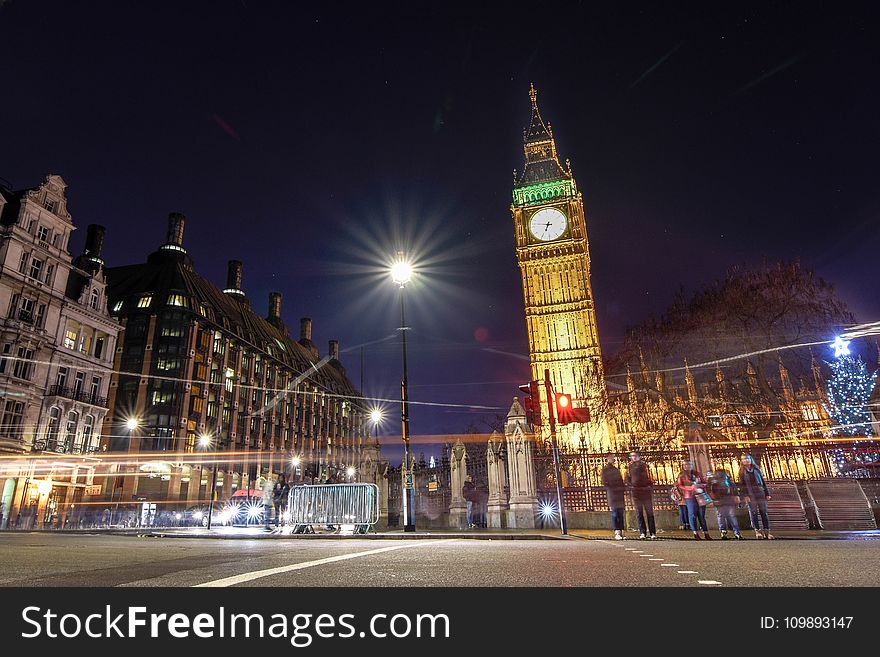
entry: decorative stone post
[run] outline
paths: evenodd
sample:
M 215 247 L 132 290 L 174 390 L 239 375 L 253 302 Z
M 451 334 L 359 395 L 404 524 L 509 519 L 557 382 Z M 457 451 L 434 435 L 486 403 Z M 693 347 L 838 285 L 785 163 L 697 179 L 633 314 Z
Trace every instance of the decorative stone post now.
M 501 528 L 506 526 L 506 512 L 509 508 L 507 495 L 504 489 L 507 479 L 505 459 L 502 438 L 497 432 L 493 432 L 488 442 L 487 449 L 488 480 L 489 486 L 489 495 L 487 507 L 487 526 L 491 528 Z
M 511 528 L 536 528 L 535 518 L 537 507 L 537 502 L 533 456 L 533 448 L 534 436 L 518 399 L 514 398 L 505 426 L 505 436 L 507 444 L 507 464 L 510 495 L 507 526 Z
M 467 471 L 467 460 L 465 447 L 460 439 L 452 447 L 450 460 L 451 500 L 449 511 L 449 527 L 463 529 L 466 523 L 467 511 L 467 506 L 462 494 L 462 490 Z
M 376 484 L 379 490 L 379 519 L 376 527 L 387 528 L 388 514 L 388 489 L 389 483 L 387 478 L 388 462 L 381 458 L 379 443 L 363 445 L 362 450 L 362 465 L 359 475 L 360 482 Z

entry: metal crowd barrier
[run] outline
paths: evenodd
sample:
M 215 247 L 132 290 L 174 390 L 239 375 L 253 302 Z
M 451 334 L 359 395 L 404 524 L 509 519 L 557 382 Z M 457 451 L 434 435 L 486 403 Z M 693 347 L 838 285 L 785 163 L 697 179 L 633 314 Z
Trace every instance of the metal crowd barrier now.
M 289 515 L 289 524 L 293 526 L 293 533 L 313 533 L 312 525 L 323 525 L 338 531 L 348 528 L 355 533 L 366 533 L 379 519 L 379 491 L 377 484 L 356 483 L 354 484 L 331 484 L 295 486 L 290 490 L 288 507 Z

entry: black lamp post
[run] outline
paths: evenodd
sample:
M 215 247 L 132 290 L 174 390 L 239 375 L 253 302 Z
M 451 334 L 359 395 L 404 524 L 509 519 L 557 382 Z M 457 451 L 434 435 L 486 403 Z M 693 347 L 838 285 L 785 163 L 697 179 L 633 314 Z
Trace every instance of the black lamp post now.
M 398 252 L 396 261 L 391 269 L 392 279 L 400 287 L 400 311 L 401 317 L 400 326 L 402 353 L 401 408 L 402 430 L 402 436 L 405 447 L 402 484 L 403 488 L 404 524 L 404 532 L 415 532 L 415 512 L 414 475 L 410 444 L 408 405 L 408 391 L 406 337 L 407 326 L 405 320 L 405 287 L 412 277 L 412 265 L 405 260 L 403 252 Z
M 216 460 L 212 460 L 212 475 L 207 524 L 207 529 L 210 530 L 212 525 L 212 519 L 213 505 L 216 487 Z M 209 434 L 203 434 L 199 439 L 199 443 L 202 448 L 207 449 L 211 446 L 212 438 Z

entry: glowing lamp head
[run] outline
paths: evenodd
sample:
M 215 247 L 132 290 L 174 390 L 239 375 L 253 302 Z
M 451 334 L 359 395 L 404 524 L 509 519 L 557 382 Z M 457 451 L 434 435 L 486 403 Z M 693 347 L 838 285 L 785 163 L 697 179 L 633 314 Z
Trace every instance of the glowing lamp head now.
M 293 467 L 297 467 L 301 464 L 301 460 L 299 456 L 295 456 L 291 458 L 291 464 Z
M 212 437 L 208 434 L 202 434 L 199 438 L 199 444 L 202 448 L 206 448 L 210 446 L 212 442 Z
M 349 466 L 346 471 L 347 472 L 347 476 L 350 478 L 354 476 L 356 472 L 356 470 L 353 466 Z
M 379 409 L 373 409 L 370 413 L 370 417 L 373 424 L 380 424 L 383 418 L 383 412 Z
M 41 495 L 48 495 L 51 491 L 54 483 L 50 480 L 42 480 L 38 482 L 37 487 L 38 493 Z
M 411 264 L 403 258 L 403 253 L 398 251 L 398 258 L 392 266 L 391 269 L 391 273 L 393 281 L 403 288 L 411 279 L 413 273 L 413 269 Z
M 126 422 L 126 426 L 129 431 L 133 431 L 138 428 L 140 423 L 137 418 L 129 418 Z
M 561 408 L 567 408 L 570 404 L 570 399 L 568 395 L 562 394 L 558 398 L 558 403 Z

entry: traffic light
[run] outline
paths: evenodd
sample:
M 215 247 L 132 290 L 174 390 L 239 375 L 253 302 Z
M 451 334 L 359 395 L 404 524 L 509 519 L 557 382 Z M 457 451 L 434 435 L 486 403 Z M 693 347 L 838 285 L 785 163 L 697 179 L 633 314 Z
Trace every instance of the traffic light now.
M 589 411 L 586 407 L 582 408 L 574 408 L 571 395 L 564 393 L 559 393 L 555 395 L 557 424 L 564 425 L 572 423 L 585 423 L 589 421 L 590 417 Z
M 532 381 L 527 384 L 520 385 L 519 388 L 525 395 L 523 401 L 523 405 L 526 415 L 527 422 L 533 426 L 541 426 L 540 400 L 539 395 L 539 385 L 538 381 Z

